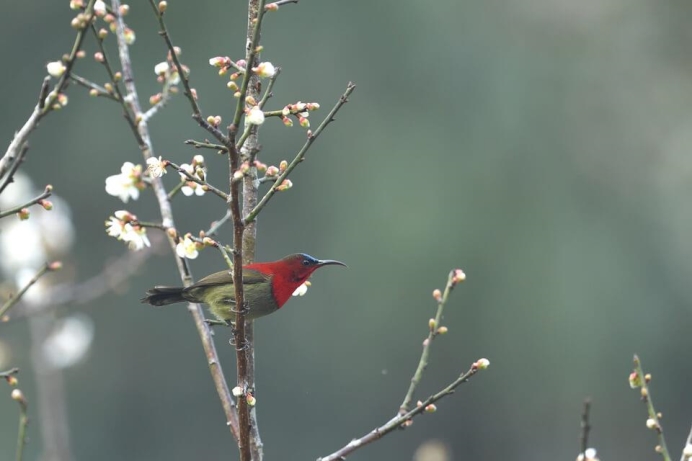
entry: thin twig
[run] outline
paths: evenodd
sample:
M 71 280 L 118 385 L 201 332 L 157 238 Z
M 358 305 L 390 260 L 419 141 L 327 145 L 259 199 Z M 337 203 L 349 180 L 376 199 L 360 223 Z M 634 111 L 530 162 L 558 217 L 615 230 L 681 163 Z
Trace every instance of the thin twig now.
M 167 161 L 167 164 L 186 177 L 189 181 L 194 182 L 199 185 L 205 187 L 210 191 L 221 198 L 225 201 L 227 201 L 229 196 L 206 181 L 201 179 L 195 175 L 191 174 L 190 173 L 173 162 Z
M 275 2 L 272 2 L 278 6 L 291 3 L 297 4 L 299 0 L 279 0 Z
M 672 461 L 667 447 L 659 417 L 652 402 L 650 392 L 648 386 L 649 376 L 644 374 L 639 357 L 635 354 L 633 359 L 635 372 L 641 385 L 641 394 L 642 400 L 646 403 L 649 417 L 647 422 L 647 426 L 656 431 L 658 438 L 658 445 L 655 450 L 660 453 L 664 461 Z M 652 421 L 651 427 L 648 421 Z
M 35 284 L 40 278 L 48 272 L 52 271 L 52 264 L 46 263 L 41 268 L 34 276 L 16 295 L 12 297 L 7 301 L 4 304 L 0 309 L 0 319 L 2 319 L 8 312 L 21 298 L 31 286 Z
M 272 197 L 277 191 L 277 189 L 300 162 L 302 162 L 308 150 L 314 142 L 326 127 L 333 119 L 335 115 L 339 110 L 348 100 L 349 95 L 354 91 L 355 87 L 354 83 L 349 83 L 345 92 L 323 121 L 307 140 L 283 173 L 277 177 L 274 183 L 251 212 L 246 215 L 243 221 L 248 224 L 255 220 L 257 216 L 267 204 Z
M 36 204 L 52 195 L 52 186 L 47 185 L 43 193 L 32 199 L 26 203 L 17 206 L 7 210 L 0 212 L 0 219 L 5 217 L 19 212 L 24 209 Z
M 29 148 L 28 142 L 25 142 L 21 147 L 18 154 L 16 158 L 9 160 L 12 162 L 9 168 L 9 172 L 4 179 L 2 185 L 0 185 L 0 195 L 9 184 L 13 182 L 14 175 L 23 161 Z
M 237 439 L 239 430 L 237 414 L 218 357 L 209 326 L 205 323 L 204 314 L 199 304 L 189 304 L 188 308 L 192 315 L 203 346 L 212 378 L 223 408 L 231 434 Z M 122 17 L 117 16 L 116 33 L 121 64 L 129 101 L 134 113 L 141 114 L 128 47 L 125 40 L 124 33 L 125 26 Z M 171 205 L 161 178 L 154 178 L 152 184 L 160 209 L 164 227 L 175 227 Z M 145 159 L 153 156 L 153 147 L 146 122 L 141 121 L 137 126 L 135 136 Z M 192 276 L 184 258 L 175 258 L 179 273 L 186 287 L 192 283 Z M 176 63 L 181 77 L 185 82 L 185 77 L 173 50 L 172 57 Z M 120 0 L 112 0 L 112 11 L 120 11 Z M 176 242 L 171 236 L 167 235 L 171 250 L 175 253 Z
M 423 343 L 423 350 L 416 370 L 411 380 L 410 386 L 400 407 L 399 414 L 404 414 L 408 412 L 415 392 L 425 369 L 427 368 L 430 349 L 433 339 L 439 334 L 438 330 L 440 323 L 449 295 L 456 285 L 455 276 L 455 272 L 453 269 L 448 277 L 444 292 L 439 300 L 436 315 L 433 321 L 430 322 L 428 335 L 426 339 Z
M 222 145 L 218 144 L 211 143 L 205 140 L 205 142 L 198 141 L 190 139 L 185 141 L 185 144 L 191 145 L 196 148 L 203 148 L 212 149 L 222 152 L 220 153 L 225 153 L 228 151 L 226 147 Z
M 89 80 L 75 74 L 70 75 L 71 80 L 79 85 L 91 90 L 95 90 L 97 96 L 101 97 L 105 97 L 114 101 L 118 102 L 118 97 L 107 90 L 103 87 Z
M 15 367 L 8 370 L 0 372 L 0 378 L 7 378 L 16 374 L 19 372 L 19 368 Z
M 18 429 L 18 433 L 16 453 L 15 461 L 22 461 L 25 447 L 27 441 L 26 432 L 29 420 L 27 412 L 28 404 L 25 395 L 18 389 L 14 389 L 12 392 L 12 398 L 17 401 L 20 409 Z
M 586 451 L 588 447 L 588 437 L 591 427 L 589 423 L 589 419 L 591 403 L 591 398 L 586 398 L 583 403 L 583 409 L 581 417 L 580 447 L 580 451 L 583 460 L 586 460 Z
M 426 411 L 434 411 L 430 406 L 444 397 L 453 393 L 458 386 L 466 382 L 480 370 L 482 369 L 477 362 L 472 364 L 471 368 L 446 387 L 435 394 L 430 396 L 415 408 L 403 414 L 400 414 L 393 418 L 383 425 L 376 428 L 367 434 L 359 438 L 353 440 L 340 449 L 326 456 L 318 458 L 318 461 L 333 461 L 344 460 L 348 456 L 360 448 L 381 438 L 399 428 L 405 428 L 407 421 L 411 421 L 413 417 L 421 414 Z
M 218 231 L 231 217 L 231 213 L 229 208 L 224 216 L 218 220 L 213 222 L 210 227 L 205 233 L 205 235 L 210 236 L 214 236 Z

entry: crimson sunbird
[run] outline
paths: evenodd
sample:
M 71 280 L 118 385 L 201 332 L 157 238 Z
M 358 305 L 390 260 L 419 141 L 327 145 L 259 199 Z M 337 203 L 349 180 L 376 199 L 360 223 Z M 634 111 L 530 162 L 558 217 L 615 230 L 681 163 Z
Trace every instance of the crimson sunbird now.
M 292 295 L 294 291 L 308 279 L 315 270 L 326 265 L 336 265 L 347 266 L 343 263 L 335 260 L 319 260 L 306 254 L 292 254 L 277 261 L 251 264 L 242 267 L 244 297 L 248 310 L 245 318 L 252 319 L 273 313 L 284 305 Z M 235 301 L 235 291 L 231 271 L 220 271 L 207 276 L 187 288 L 158 286 L 148 290 L 140 302 L 158 306 L 182 302 L 203 303 L 209 305 L 211 313 L 220 320 L 227 323 L 235 321 L 236 310 Z

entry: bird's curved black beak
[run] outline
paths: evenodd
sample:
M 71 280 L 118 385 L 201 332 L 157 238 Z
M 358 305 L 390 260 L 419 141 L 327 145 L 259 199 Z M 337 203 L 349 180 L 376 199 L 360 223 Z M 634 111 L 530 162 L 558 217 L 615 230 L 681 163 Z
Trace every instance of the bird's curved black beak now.
M 338 265 L 346 267 L 348 267 L 347 265 L 339 261 L 333 260 L 319 260 L 318 264 L 319 264 L 320 268 L 321 266 L 330 265 Z

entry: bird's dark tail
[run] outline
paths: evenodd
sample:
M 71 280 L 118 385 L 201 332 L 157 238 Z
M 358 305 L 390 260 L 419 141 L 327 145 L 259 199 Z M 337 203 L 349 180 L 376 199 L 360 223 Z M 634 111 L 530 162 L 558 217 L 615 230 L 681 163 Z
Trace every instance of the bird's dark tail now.
M 150 304 L 154 306 L 162 306 L 187 301 L 183 296 L 183 288 L 176 287 L 157 286 L 148 290 L 145 297 L 141 299 L 141 302 Z

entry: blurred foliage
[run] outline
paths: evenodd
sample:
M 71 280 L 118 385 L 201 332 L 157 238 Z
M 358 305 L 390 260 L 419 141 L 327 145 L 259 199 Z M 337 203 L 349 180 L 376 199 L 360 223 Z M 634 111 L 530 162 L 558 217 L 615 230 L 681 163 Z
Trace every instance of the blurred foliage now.
M 434 303 L 430 295 L 454 266 L 463 267 L 469 280 L 453 294 L 444 323 L 451 331 L 435 343 L 419 397 L 441 388 L 478 357 L 489 357 L 492 366 L 402 434 L 396 433 L 352 457 L 359 460 L 412 459 L 422 443 L 434 443 L 454 459 L 573 459 L 577 456 L 581 402 L 586 395 L 593 396 L 591 442 L 603 460 L 654 457 L 655 435 L 645 428 L 646 410 L 626 381 L 636 351 L 654 377 L 651 388 L 675 458 L 692 421 L 691 370 L 686 360 L 692 324 L 689 278 L 692 273 L 691 208 L 692 83 L 689 58 L 691 6 L 685 2 L 650 0 L 526 0 L 521 2 L 321 0 L 284 6 L 265 21 L 263 58 L 283 67 L 270 108 L 299 100 L 321 102 L 314 124 L 352 79 L 359 88 L 292 178 L 295 187 L 275 198 L 260 217 L 258 259 L 271 260 L 296 251 L 346 261 L 350 270 L 319 272 L 307 296 L 291 301 L 282 311 L 257 323 L 258 413 L 267 459 L 316 459 L 385 421 L 397 410 L 416 365 Z M 155 310 L 138 302 L 147 286 L 178 283 L 170 253 L 153 257 L 116 295 L 59 312 L 83 311 L 93 318 L 95 339 L 88 360 L 66 372 L 71 438 L 76 460 L 235 459 L 236 448 L 228 433 L 195 330 L 184 307 Z M 70 204 L 77 229 L 77 246 L 68 260 L 77 281 L 94 274 L 127 249 L 104 233 L 103 222 L 114 210 L 125 208 L 150 221 L 158 218 L 153 195 L 125 205 L 104 193 L 104 180 L 128 160 L 141 163 L 141 156 L 116 104 L 90 98 L 82 88 L 71 87 L 68 108 L 50 116 L 34 134 L 24 170 L 40 185 L 50 182 Z M 2 73 L 0 138 L 8 142 L 31 112 L 46 65 L 70 49 L 73 35 L 67 1 L 5 3 L 0 17 Z M 229 118 L 235 101 L 207 60 L 215 55 L 242 55 L 246 16 L 240 2 L 171 2 L 166 15 L 174 42 L 181 47 L 204 112 Z M 157 154 L 181 164 L 197 154 L 182 141 L 207 136 L 190 118 L 187 102 L 178 96 L 150 124 Z M 148 4 L 133 2 L 128 22 L 138 34 L 132 50 L 141 99 L 157 91 L 153 68 L 166 54 Z M 23 368 L 19 377 L 32 417 L 26 460 L 38 459 L 41 452 L 26 322 L 0 324 L 0 340 L 12 354 L 2 365 Z M 180 197 L 173 203 L 180 232 L 197 231 L 224 214 L 224 204 L 209 194 L 201 198 Z M 304 140 L 304 130 L 269 122 L 261 132 L 263 162 L 276 164 L 292 155 Z M 0 458 L 7 460 L 16 440 L 17 408 L 6 388 L 0 401 Z M 217 252 L 209 251 L 191 263 L 197 277 L 225 267 Z M 226 330 L 215 333 L 229 382 L 233 385 L 234 361 Z M 205 151 L 212 182 L 223 186 L 227 174 L 226 159 Z M 76 72 L 103 83 L 106 75 L 91 60 L 78 62 Z M 170 188 L 178 178 L 166 176 Z

